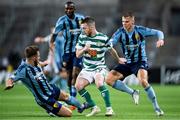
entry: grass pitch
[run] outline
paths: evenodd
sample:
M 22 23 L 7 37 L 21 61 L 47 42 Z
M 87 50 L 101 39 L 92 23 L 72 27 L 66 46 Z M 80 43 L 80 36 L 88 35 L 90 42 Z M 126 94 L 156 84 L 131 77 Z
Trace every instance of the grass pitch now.
M 12 90 L 6 91 L 3 90 L 4 86 L 0 84 L 0 120 L 54 120 L 65 119 L 70 120 L 68 119 L 77 120 L 83 120 L 87 119 L 92 120 L 105 120 L 109 119 L 114 120 L 180 120 L 180 86 L 174 85 L 163 86 L 157 85 L 152 85 L 156 93 L 158 100 L 159 104 L 165 113 L 165 115 L 161 117 L 156 116 L 151 103 L 148 99 L 142 87 L 138 86 L 132 86 L 133 88 L 140 89 L 140 103 L 139 105 L 135 105 L 132 100 L 132 97 L 126 93 L 120 92 L 109 87 L 111 98 L 112 107 L 113 107 L 115 114 L 115 116 L 109 117 L 105 117 L 105 106 L 102 98 L 101 97 L 100 93 L 97 88 L 93 85 L 87 88 L 90 93 L 97 104 L 101 109 L 101 113 L 96 115 L 97 116 L 89 117 L 85 117 L 86 114 L 90 112 L 90 110 L 87 110 L 80 114 L 75 111 L 73 111 L 73 115 L 71 118 L 67 118 L 49 117 L 49 115 L 40 107 L 36 104 L 33 97 L 29 91 L 22 85 L 15 85 L 15 86 Z M 77 96 L 80 101 L 83 102 L 83 99 L 79 96 Z

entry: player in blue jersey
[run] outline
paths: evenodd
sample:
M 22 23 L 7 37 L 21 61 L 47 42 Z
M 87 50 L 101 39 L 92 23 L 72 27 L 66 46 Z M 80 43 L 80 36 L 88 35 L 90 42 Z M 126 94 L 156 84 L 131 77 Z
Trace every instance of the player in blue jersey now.
M 79 73 L 81 69 L 82 59 L 80 58 L 76 58 L 75 51 L 75 46 L 77 42 L 79 36 L 81 32 L 80 27 L 80 23 L 83 18 L 84 18 L 82 15 L 75 13 L 75 5 L 72 1 L 68 1 L 65 5 L 65 15 L 59 18 L 57 22 L 56 23 L 55 30 L 52 36 L 51 41 L 51 48 L 53 48 L 53 43 L 55 40 L 57 36 L 57 35 L 62 33 L 65 41 L 64 42 L 64 48 L 63 63 L 63 67 L 67 70 L 68 76 L 68 85 L 70 89 L 70 95 L 75 96 L 76 96 L 76 90 L 74 86 L 76 78 Z
M 147 58 L 145 48 L 145 37 L 152 36 L 157 36 L 158 38 L 156 45 L 158 48 L 164 45 L 164 34 L 160 30 L 152 29 L 146 27 L 134 25 L 135 19 L 134 15 L 130 12 L 128 12 L 122 15 L 122 23 L 123 27 L 119 28 L 113 35 L 110 41 L 114 44 L 115 44 L 120 41 L 121 45 L 122 51 L 126 59 L 122 61 L 122 64 L 118 64 L 115 68 L 112 69 L 108 75 L 106 80 L 107 84 L 118 90 L 128 92 L 126 93 L 131 93 L 133 89 L 129 89 L 121 80 L 127 76 L 131 74 L 135 74 L 146 92 L 148 97 L 151 101 L 153 105 L 155 111 L 158 116 L 160 116 L 164 114 L 164 113 L 160 108 L 157 101 L 157 98 L 154 91 L 152 87 L 148 82 L 148 71 L 147 73 L 148 67 Z
M 78 108 L 79 112 L 82 112 L 84 110 L 84 106 L 81 105 L 77 99 L 69 95 L 63 91 L 62 91 L 57 87 L 55 85 L 49 84 L 42 70 L 41 66 L 39 66 L 39 61 L 40 57 L 39 48 L 36 46 L 32 46 L 34 45 L 26 47 L 25 51 L 25 55 L 26 59 L 23 61 L 14 74 L 6 82 L 6 86 L 5 90 L 12 88 L 14 86 L 14 82 L 21 80 L 24 85 L 28 88 L 35 98 L 36 103 L 42 107 L 47 111 L 52 113 L 58 116 L 70 117 L 72 114 L 71 110 L 60 103 L 59 100 L 64 101 L 68 104 L 76 106 Z
M 64 39 L 63 41 L 64 37 L 62 35 L 58 35 L 56 38 L 55 43 L 55 47 L 53 51 L 50 50 L 48 56 L 47 60 L 42 62 L 42 64 L 43 64 L 47 65 L 43 68 L 45 75 L 50 75 L 50 73 L 55 73 L 55 77 L 54 75 L 53 78 L 50 82 L 52 84 L 56 83 L 59 85 L 60 85 L 61 90 L 67 91 L 67 79 L 66 81 L 67 76 L 66 71 L 62 69 L 62 59 L 64 48 L 63 50 L 64 43 Z M 51 27 L 51 34 L 50 34 L 45 37 L 36 37 L 34 41 L 36 43 L 41 43 L 46 42 L 50 43 L 50 39 L 52 34 L 54 30 L 54 27 Z M 59 83 L 56 81 L 61 82 Z M 51 75 L 52 77 L 52 74 Z

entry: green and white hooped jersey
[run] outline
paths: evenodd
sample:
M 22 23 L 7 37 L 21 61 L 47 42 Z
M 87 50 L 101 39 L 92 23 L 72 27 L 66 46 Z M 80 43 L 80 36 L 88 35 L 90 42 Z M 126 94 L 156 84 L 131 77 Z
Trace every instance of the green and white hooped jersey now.
M 97 32 L 97 34 L 91 37 L 87 36 L 83 34 L 80 35 L 79 38 L 78 42 L 76 46 L 76 49 L 82 49 L 86 44 L 90 44 L 91 45 L 90 50 L 84 53 L 83 56 L 83 69 L 87 70 L 88 71 L 92 71 L 108 67 L 105 64 L 105 52 L 113 47 L 112 46 L 108 41 L 109 40 L 107 36 L 105 34 Z

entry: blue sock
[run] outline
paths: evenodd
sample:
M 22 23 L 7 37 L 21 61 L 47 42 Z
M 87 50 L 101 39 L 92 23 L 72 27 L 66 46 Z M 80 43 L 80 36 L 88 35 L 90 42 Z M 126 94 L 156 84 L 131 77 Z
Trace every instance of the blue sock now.
M 77 93 L 75 86 L 71 86 L 70 95 L 74 97 L 76 97 Z
M 134 90 L 133 89 L 129 87 L 124 83 L 120 80 L 116 80 L 118 81 L 115 81 L 112 87 L 120 91 L 125 92 L 131 95 L 133 94 Z
M 65 79 L 61 79 L 60 82 L 60 86 L 61 90 L 63 90 L 67 92 L 67 88 L 68 88 L 67 84 L 67 80 Z
M 65 101 L 67 104 L 72 105 L 78 108 L 81 108 L 81 104 L 75 97 L 71 96 L 69 96 L 68 100 Z
M 147 92 L 148 97 L 151 101 L 153 105 L 154 109 L 159 109 L 159 105 L 158 105 L 156 96 L 154 91 L 152 87 L 150 86 L 149 86 L 145 88 L 146 94 Z
M 59 80 L 61 79 L 59 75 L 56 75 L 50 82 L 50 84 L 54 84 Z

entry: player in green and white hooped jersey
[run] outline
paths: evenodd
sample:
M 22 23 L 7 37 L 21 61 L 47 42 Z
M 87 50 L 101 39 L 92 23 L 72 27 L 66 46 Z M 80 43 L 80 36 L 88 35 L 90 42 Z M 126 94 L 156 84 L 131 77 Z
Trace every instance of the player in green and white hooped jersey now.
M 95 104 L 91 97 L 89 93 L 85 88 L 85 87 L 94 82 L 99 90 L 100 91 L 105 103 L 106 107 L 106 116 L 110 116 L 113 115 L 113 110 L 111 106 L 110 98 L 108 89 L 107 88 L 104 83 L 105 78 L 107 73 L 107 68 L 105 64 L 105 51 L 110 50 L 114 57 L 115 56 L 119 61 L 119 57 L 112 47 L 108 43 L 108 37 L 105 35 L 96 31 L 95 23 L 94 19 L 90 17 L 86 17 L 82 22 L 81 25 L 82 33 L 79 37 L 78 44 L 77 42 L 76 49 L 76 56 L 79 57 L 83 56 L 83 68 L 79 75 L 78 75 L 75 86 L 80 95 L 85 98 L 86 102 L 88 103 L 84 104 L 88 106 L 88 107 L 92 107 L 92 112 L 85 116 L 91 116 L 96 114 L 100 112 L 100 108 Z

